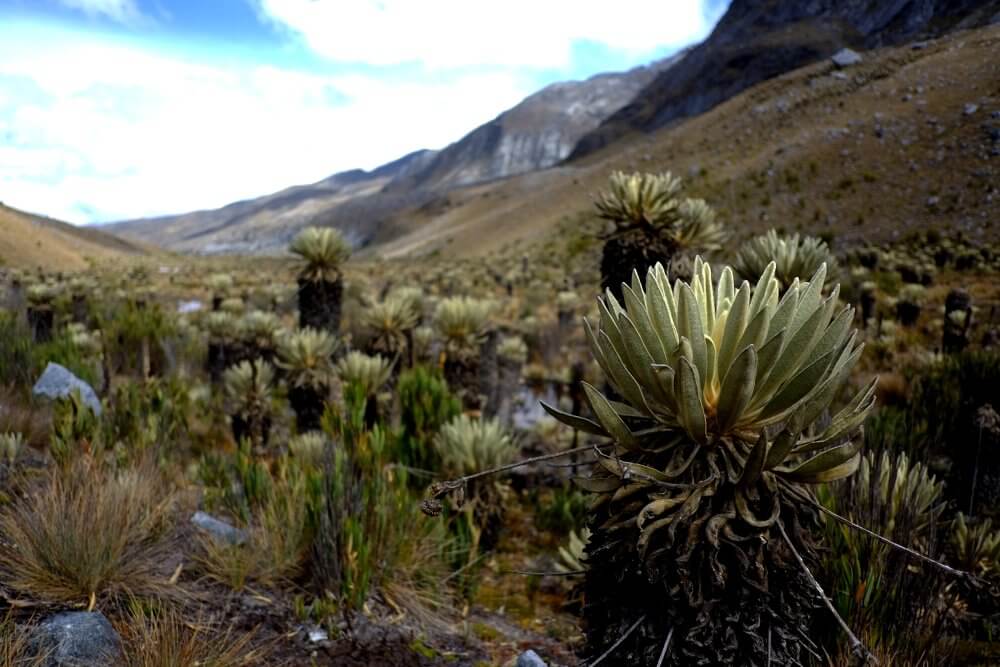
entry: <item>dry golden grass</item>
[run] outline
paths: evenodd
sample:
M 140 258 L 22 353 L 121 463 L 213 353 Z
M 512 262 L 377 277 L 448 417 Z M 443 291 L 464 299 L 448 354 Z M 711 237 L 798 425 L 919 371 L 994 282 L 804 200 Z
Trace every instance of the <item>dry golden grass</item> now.
M 131 255 L 145 254 L 147 249 L 93 229 L 79 228 L 53 220 L 40 218 L 0 204 L 0 264 L 17 268 L 56 267 L 64 271 L 78 271 L 88 268 L 88 260 L 121 260 Z
M 129 606 L 129 612 L 117 628 L 123 640 L 125 658 L 124 667 L 232 667 L 267 664 L 267 649 L 254 648 L 254 632 L 242 633 L 232 629 L 218 630 L 203 620 L 184 620 L 177 611 L 161 607 L 150 608 L 134 600 Z
M 0 622 L 0 667 L 43 667 L 47 662 L 48 655 L 44 653 L 36 655 L 29 645 L 29 633 L 25 631 L 25 627 L 16 625 L 12 616 L 8 613 Z
M 309 543 L 305 497 L 305 480 L 300 477 L 276 485 L 271 497 L 259 511 L 255 523 L 247 529 L 248 539 L 244 544 L 230 544 L 205 535 L 198 535 L 194 558 L 199 568 L 208 578 L 219 582 L 237 591 L 244 589 L 251 582 L 267 587 L 286 582 L 301 573 Z
M 167 550 L 166 538 L 173 496 L 161 481 L 156 471 L 144 465 L 119 473 L 105 472 L 88 459 L 80 459 L 65 469 L 50 469 L 39 483 L 29 484 L 26 493 L 0 512 L 0 568 L 5 584 L 22 596 L 53 603 L 91 603 L 98 598 L 120 600 L 123 595 L 174 595 L 173 590 L 160 570 Z

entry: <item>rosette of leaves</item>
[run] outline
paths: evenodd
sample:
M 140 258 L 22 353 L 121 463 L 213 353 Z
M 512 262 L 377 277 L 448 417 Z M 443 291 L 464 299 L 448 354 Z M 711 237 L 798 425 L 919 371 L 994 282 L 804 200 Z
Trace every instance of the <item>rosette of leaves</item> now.
M 266 446 L 270 430 L 273 407 L 274 381 L 274 369 L 267 361 L 258 358 L 252 361 L 244 361 L 227 369 L 223 376 L 225 392 L 231 411 L 232 427 L 234 439 L 238 442 L 246 438 L 259 447 Z
M 687 253 L 709 252 L 720 248 L 726 236 L 725 228 L 718 222 L 712 209 L 702 200 L 682 198 L 682 181 L 668 172 L 658 174 L 613 172 L 607 189 L 598 195 L 595 204 L 599 217 L 611 223 L 606 234 L 601 263 L 602 287 L 619 296 L 622 283 L 628 283 L 633 269 L 643 272 L 658 262 L 671 269 L 686 264 Z
M 302 230 L 291 242 L 289 250 L 304 261 L 298 275 L 298 301 L 301 326 L 327 330 L 334 334 L 339 330 L 342 307 L 343 289 L 341 268 L 350 256 L 351 248 L 339 231 L 333 228 L 308 227 Z
M 765 269 L 771 262 L 775 263 L 774 275 L 778 280 L 782 289 L 790 285 L 795 278 L 804 280 L 813 275 L 823 264 L 827 265 L 827 278 L 834 279 L 836 272 L 836 261 L 825 241 L 819 238 L 794 234 L 785 237 L 772 229 L 765 234 L 751 239 L 741 246 L 736 256 L 733 267 L 738 278 L 751 280 L 761 275 Z
M 338 361 L 336 368 L 340 381 L 346 385 L 353 385 L 366 400 L 365 419 L 366 425 L 372 429 L 378 422 L 379 418 L 378 403 L 378 392 L 388 381 L 392 373 L 393 363 L 380 355 L 370 356 L 357 351 L 352 351 Z
M 419 321 L 419 302 L 414 299 L 413 295 L 399 291 L 390 293 L 386 298 L 373 304 L 362 313 L 362 324 L 372 335 L 370 346 L 372 350 L 392 355 L 402 355 L 409 346 L 409 337 Z
M 494 308 L 494 303 L 466 296 L 458 296 L 444 299 L 439 302 L 435 310 L 434 321 L 437 329 L 444 339 L 449 352 L 461 354 L 474 353 L 488 324 Z
M 289 450 L 295 459 L 306 465 L 321 467 L 324 460 L 328 439 L 325 433 L 321 431 L 309 431 L 295 436 L 289 440 Z
M 594 419 L 569 414 L 545 405 L 553 416 L 581 431 L 612 439 L 612 444 L 597 448 L 598 465 L 580 485 L 597 495 L 592 507 L 585 614 L 589 652 L 600 653 L 627 634 L 616 654 L 616 664 L 656 664 L 666 636 L 673 629 L 674 644 L 666 664 L 792 664 L 805 658 L 808 627 L 819 601 L 790 550 L 815 560 L 807 524 L 814 516 L 812 485 L 852 475 L 860 461 L 862 423 L 875 402 L 875 380 L 850 397 L 824 426 L 820 420 L 844 388 L 863 348 L 852 328 L 853 308 L 838 306 L 838 286 L 824 298 L 825 264 L 806 283 L 794 278 L 781 297 L 773 263 L 766 266 L 754 287 L 745 281 L 737 287 L 732 269 L 724 267 L 716 283 L 710 266 L 696 258 L 693 281 L 670 283 L 662 264 L 649 270 L 644 284 L 636 272 L 621 302 L 609 292 L 601 301 L 598 328 L 585 327 L 590 346 L 616 397 L 610 398 L 589 384 L 582 384 Z
M 442 426 L 434 444 L 443 470 L 448 475 L 463 476 L 483 471 L 512 462 L 518 454 L 518 448 L 503 426 L 496 419 L 473 419 L 463 413 Z M 467 529 L 471 535 L 473 551 L 478 547 L 489 548 L 495 541 L 503 517 L 504 505 L 499 483 L 490 477 L 470 480 L 455 498 L 456 509 L 468 519 Z
M 993 529 L 992 521 L 988 518 L 971 521 L 960 511 L 956 518 L 951 539 L 951 546 L 954 551 L 957 564 L 965 570 L 979 574 L 995 573 L 1000 565 L 1000 531 Z
M 325 331 L 307 328 L 288 333 L 278 341 L 278 366 L 286 372 L 289 401 L 296 414 L 296 421 L 299 432 L 318 430 L 327 399 L 336 373 L 332 357 L 337 348 L 337 340 Z

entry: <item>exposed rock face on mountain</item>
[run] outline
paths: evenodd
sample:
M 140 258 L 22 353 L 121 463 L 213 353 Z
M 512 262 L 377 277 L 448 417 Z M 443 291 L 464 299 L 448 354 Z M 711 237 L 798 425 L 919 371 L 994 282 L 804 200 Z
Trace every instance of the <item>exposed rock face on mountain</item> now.
M 674 56 L 621 73 L 601 74 L 586 80 L 551 84 L 439 152 L 424 169 L 415 171 L 409 179 L 397 179 L 392 188 L 430 187 L 438 189 L 497 179 L 553 166 L 566 158 L 581 137 L 598 127 L 600 123 L 631 100 L 660 73 L 668 70 L 684 57 L 685 51 Z
M 634 131 L 650 132 L 678 119 L 702 113 L 755 84 L 831 55 L 843 47 L 865 49 L 899 44 L 911 40 L 935 37 L 955 29 L 970 28 L 1000 21 L 1000 0 L 733 0 L 728 10 L 708 39 L 691 50 L 680 66 L 663 71 L 628 105 L 609 117 L 599 128 L 582 138 L 571 154 L 570 159 L 583 157 Z
M 364 246 L 383 233 L 384 224 L 394 215 L 407 208 L 447 207 L 447 189 L 549 167 L 563 160 L 584 134 L 598 127 L 603 120 L 627 103 L 659 73 L 681 60 L 679 55 L 621 73 L 600 74 L 585 81 L 554 83 L 441 151 L 418 151 L 369 172 L 361 170 L 343 171 L 314 184 L 294 187 L 263 197 L 234 203 L 219 209 L 119 223 L 110 227 L 113 232 L 129 238 L 146 240 L 176 250 L 205 253 L 263 253 L 280 251 L 301 227 L 313 224 L 337 226 L 355 246 Z

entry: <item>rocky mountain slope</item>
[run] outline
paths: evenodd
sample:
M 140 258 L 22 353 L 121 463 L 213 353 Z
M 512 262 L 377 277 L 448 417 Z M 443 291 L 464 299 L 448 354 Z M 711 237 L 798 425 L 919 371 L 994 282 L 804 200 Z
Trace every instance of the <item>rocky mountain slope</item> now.
M 438 254 L 449 257 L 480 255 L 505 247 L 536 249 L 594 232 L 592 196 L 606 185 L 611 170 L 672 170 L 684 178 L 693 195 L 708 198 L 732 231 L 735 241 L 771 228 L 831 235 L 836 246 L 901 237 L 911 231 L 935 228 L 947 233 L 958 229 L 971 237 L 1000 235 L 1000 93 L 996 55 L 1000 50 L 999 25 L 954 34 L 925 43 L 870 51 L 854 66 L 839 69 L 827 59 L 757 85 L 702 114 L 656 130 L 627 137 L 583 159 L 546 170 L 452 192 L 447 210 L 429 213 L 416 209 L 401 212 L 391 232 L 396 237 L 374 246 L 371 251 L 388 258 Z
M 541 90 L 441 151 L 418 151 L 369 172 L 356 170 L 339 173 L 314 184 L 294 187 L 263 197 L 234 203 L 219 209 L 119 223 L 107 227 L 115 234 L 189 252 L 273 252 L 282 249 L 299 228 L 310 224 L 337 225 L 356 246 L 364 246 L 380 236 L 382 226 L 398 211 L 418 205 L 434 211 L 447 205 L 447 192 L 453 188 L 549 167 L 563 160 L 582 136 L 597 127 L 602 121 L 631 100 L 653 78 L 679 61 L 683 54 L 620 73 L 601 74 L 584 81 L 556 83 Z
M 150 250 L 142 245 L 130 242 L 92 228 L 78 227 L 48 218 L 34 215 L 0 204 L 0 266 L 27 269 L 40 267 L 56 271 L 73 271 L 87 268 L 89 260 L 121 259 L 125 257 L 149 254 Z
M 861 50 L 939 36 L 952 30 L 979 26 L 1000 21 L 1000 0 L 787 0 L 734 0 L 708 39 L 689 52 L 682 66 L 663 71 L 627 105 L 604 121 L 599 128 L 583 137 L 573 151 L 570 159 L 583 157 L 632 132 L 650 132 L 676 120 L 701 113 L 760 82 L 828 56 L 845 47 Z

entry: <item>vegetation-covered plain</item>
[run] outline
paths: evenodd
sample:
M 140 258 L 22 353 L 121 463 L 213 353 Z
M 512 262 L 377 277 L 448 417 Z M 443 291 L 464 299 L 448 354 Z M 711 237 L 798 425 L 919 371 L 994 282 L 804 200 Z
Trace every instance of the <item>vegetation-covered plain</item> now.
M 291 242 L 287 259 L 136 257 L 125 269 L 97 262 L 77 273 L 4 270 L 0 341 L 0 586 L 6 616 L 0 628 L 0 665 L 46 664 L 45 626 L 56 613 L 86 612 L 107 620 L 112 665 L 511 665 L 529 649 L 550 665 L 994 664 L 999 659 L 1000 495 L 1000 314 L 1000 248 L 937 228 L 878 246 L 773 231 L 737 244 L 727 221 L 671 174 L 613 173 L 589 215 L 576 217 L 543 241 L 514 243 L 478 259 L 352 260 L 348 243 L 332 228 L 306 229 Z

